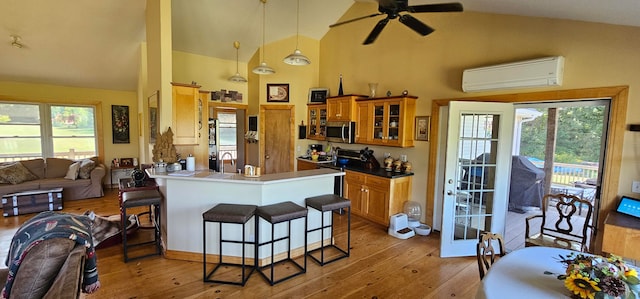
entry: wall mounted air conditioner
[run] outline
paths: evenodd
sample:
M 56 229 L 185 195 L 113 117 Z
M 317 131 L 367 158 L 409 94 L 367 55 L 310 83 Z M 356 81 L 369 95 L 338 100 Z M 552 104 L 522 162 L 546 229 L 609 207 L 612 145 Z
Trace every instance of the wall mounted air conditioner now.
M 502 89 L 521 88 L 549 86 L 561 86 L 563 77 L 564 60 L 563 56 L 548 57 L 518 62 L 468 69 L 463 71 L 462 88 L 464 92 L 481 91 Z

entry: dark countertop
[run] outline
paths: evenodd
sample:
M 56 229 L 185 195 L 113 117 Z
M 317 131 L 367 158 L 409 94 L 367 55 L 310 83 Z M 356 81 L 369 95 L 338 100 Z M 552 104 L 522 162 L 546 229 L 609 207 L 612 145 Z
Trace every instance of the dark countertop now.
M 414 173 L 405 173 L 390 171 L 386 171 L 383 167 L 376 170 L 367 169 L 362 167 L 351 165 L 340 166 L 336 165 L 335 161 L 324 161 L 316 162 L 318 161 L 313 161 L 309 158 L 303 157 L 298 157 L 299 160 L 314 163 L 320 168 L 329 168 L 343 171 L 346 170 L 354 171 L 377 176 L 391 179 L 414 175 Z

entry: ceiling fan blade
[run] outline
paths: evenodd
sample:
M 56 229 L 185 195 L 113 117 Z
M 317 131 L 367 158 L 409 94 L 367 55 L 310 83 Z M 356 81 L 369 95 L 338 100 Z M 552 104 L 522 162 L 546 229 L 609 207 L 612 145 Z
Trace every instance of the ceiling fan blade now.
M 458 3 L 441 3 L 439 4 L 430 4 L 410 6 L 406 7 L 408 12 L 416 13 L 433 12 L 462 12 L 463 8 L 462 4 Z
M 411 16 L 411 15 L 406 14 L 399 17 L 399 21 L 410 28 L 423 36 L 427 35 L 433 32 L 435 30 L 434 29 L 428 26 L 419 20 Z
M 365 45 L 373 43 L 378 36 L 384 28 L 390 19 L 386 18 L 381 20 L 380 20 L 373 29 L 365 40 L 363 44 Z
M 342 25 L 360 20 L 377 16 L 382 15 L 382 13 L 377 13 L 373 14 L 356 18 L 340 22 L 330 25 L 329 26 L 330 28 Z

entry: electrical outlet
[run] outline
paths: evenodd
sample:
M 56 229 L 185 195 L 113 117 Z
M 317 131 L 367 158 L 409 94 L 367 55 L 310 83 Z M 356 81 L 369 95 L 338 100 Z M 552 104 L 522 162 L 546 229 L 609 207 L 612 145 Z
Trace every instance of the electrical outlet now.
M 640 193 L 640 181 L 633 181 L 632 184 L 632 192 L 635 193 Z

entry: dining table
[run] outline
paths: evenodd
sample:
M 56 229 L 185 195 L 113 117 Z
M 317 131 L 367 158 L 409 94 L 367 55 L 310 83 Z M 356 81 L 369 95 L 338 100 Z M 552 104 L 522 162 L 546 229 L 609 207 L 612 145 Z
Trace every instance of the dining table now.
M 561 274 L 565 274 L 566 266 L 560 262 L 561 256 L 564 257 L 571 253 L 579 253 L 575 251 L 557 248 L 535 246 L 537 247 L 527 247 L 510 252 L 495 262 L 481 281 L 476 294 L 476 299 L 534 298 L 538 299 L 555 298 L 570 298 L 571 293 L 564 285 L 564 281 L 557 278 Z

